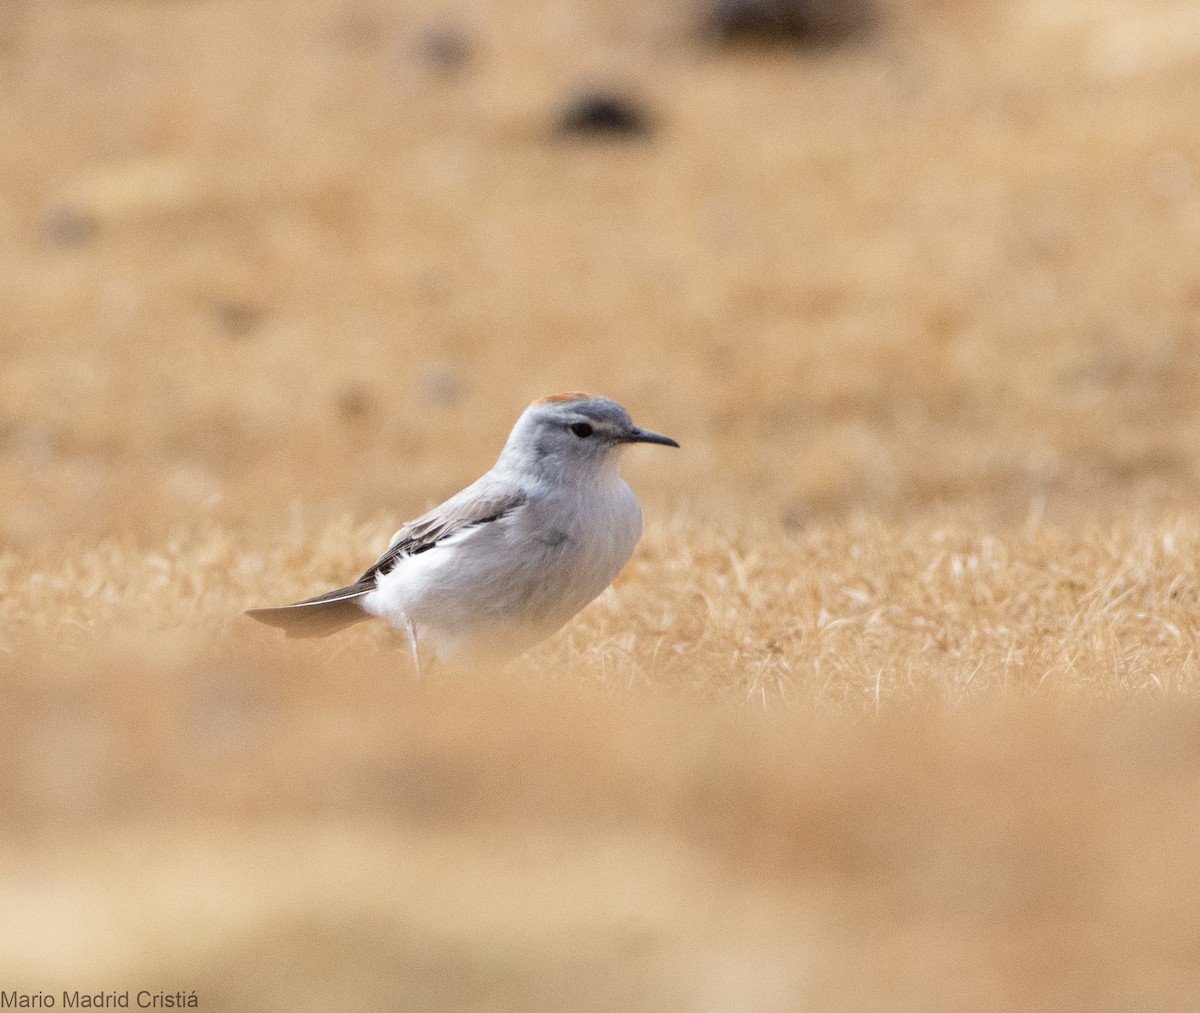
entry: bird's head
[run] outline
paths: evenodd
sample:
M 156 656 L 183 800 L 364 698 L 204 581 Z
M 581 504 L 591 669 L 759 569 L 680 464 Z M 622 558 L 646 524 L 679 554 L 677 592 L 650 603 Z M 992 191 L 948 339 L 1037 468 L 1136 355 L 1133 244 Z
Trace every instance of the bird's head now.
M 567 476 L 593 474 L 616 466 L 619 450 L 632 443 L 647 443 L 678 447 L 676 440 L 640 428 L 634 424 L 629 414 L 621 405 L 606 397 L 571 392 L 551 395 L 532 403 L 517 421 L 501 456 L 501 463 L 545 473 L 555 471 Z

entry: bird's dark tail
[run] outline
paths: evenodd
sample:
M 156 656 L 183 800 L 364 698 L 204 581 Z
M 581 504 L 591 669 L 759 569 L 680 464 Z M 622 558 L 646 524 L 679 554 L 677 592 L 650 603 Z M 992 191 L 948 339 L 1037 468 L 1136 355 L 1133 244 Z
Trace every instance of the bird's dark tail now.
M 315 638 L 329 635 L 371 617 L 361 606 L 361 598 L 374 589 L 373 583 L 365 585 L 360 583 L 333 591 L 296 603 L 280 607 L 247 610 L 245 614 L 258 621 L 283 629 L 290 638 Z

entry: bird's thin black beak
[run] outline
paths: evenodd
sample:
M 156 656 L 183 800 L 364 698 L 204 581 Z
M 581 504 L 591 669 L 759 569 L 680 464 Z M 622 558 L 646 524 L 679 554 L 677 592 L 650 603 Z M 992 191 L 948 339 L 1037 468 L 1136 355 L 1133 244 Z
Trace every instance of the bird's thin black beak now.
M 678 448 L 679 444 L 669 437 L 635 427 L 624 437 L 623 442 L 656 444 Z

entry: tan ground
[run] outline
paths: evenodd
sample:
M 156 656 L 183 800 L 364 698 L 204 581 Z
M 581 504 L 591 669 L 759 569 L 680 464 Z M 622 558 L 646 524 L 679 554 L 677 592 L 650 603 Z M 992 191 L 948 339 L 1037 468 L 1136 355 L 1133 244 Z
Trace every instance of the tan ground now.
M 1186 1009 L 1200 1006 L 1200 456 L 1200 11 L 1184 0 L 893 0 L 864 44 L 828 51 L 715 51 L 687 2 L 309 3 L 18 0 L 0 25 L 0 728 L 0 991 L 183 990 L 210 1010 L 739 1010 Z M 684 449 L 631 451 L 626 468 L 650 519 L 643 547 L 616 586 L 563 633 L 504 672 L 413 683 L 390 633 L 362 626 L 326 643 L 291 643 L 240 618 L 242 607 L 284 601 L 357 575 L 397 525 L 487 468 L 524 402 L 561 387 L 605 391 Z M 611 82 L 647 104 L 656 132 L 638 143 L 566 141 L 553 120 L 577 88 Z M 457 71 L 430 65 L 430 32 L 462 30 L 472 55 Z

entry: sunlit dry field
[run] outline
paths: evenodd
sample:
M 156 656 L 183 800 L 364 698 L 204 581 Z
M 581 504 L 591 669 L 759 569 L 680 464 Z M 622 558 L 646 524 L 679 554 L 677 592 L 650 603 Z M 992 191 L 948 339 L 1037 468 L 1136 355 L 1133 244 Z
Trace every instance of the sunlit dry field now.
M 882 3 L 873 27 L 840 45 L 718 46 L 693 3 L 478 3 L 24 2 L 0 24 L 0 787 L 0 992 L 185 992 L 207 1010 L 734 1010 L 1187 1009 L 1200 1005 L 1200 347 L 1200 12 L 1173 0 Z M 624 467 L 647 512 L 646 538 L 620 580 L 561 634 L 503 670 L 413 680 L 396 634 L 364 624 L 327 641 L 288 641 L 240 614 L 338 585 L 362 572 L 397 526 L 487 469 L 525 402 L 562 388 L 606 392 L 683 449 L 632 448 Z M 650 129 L 635 137 L 567 137 L 555 128 L 573 97 L 602 87 L 640 104 Z

